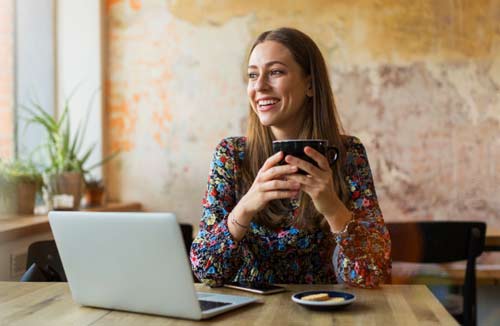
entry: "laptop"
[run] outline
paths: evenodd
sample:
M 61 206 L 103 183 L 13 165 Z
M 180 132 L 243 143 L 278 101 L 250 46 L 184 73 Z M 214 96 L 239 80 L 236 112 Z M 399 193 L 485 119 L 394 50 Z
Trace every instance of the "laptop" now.
M 117 213 L 53 211 L 49 213 L 49 220 L 68 281 L 73 300 L 81 305 L 190 319 L 198 320 L 212 317 L 216 315 L 258 301 L 250 297 L 196 292 L 189 262 L 185 249 L 180 227 L 173 213 Z

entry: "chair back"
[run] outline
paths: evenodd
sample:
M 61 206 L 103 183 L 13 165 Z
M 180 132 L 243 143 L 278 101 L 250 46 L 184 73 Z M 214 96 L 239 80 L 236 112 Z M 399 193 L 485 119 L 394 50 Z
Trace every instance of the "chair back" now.
M 445 263 L 466 260 L 467 262 L 463 287 L 463 313 L 454 317 L 465 325 L 477 325 L 476 272 L 476 258 L 484 251 L 486 228 L 486 224 L 482 222 L 436 221 L 420 221 L 413 222 L 386 223 L 391 237 L 391 256 L 393 261 L 420 263 Z
M 181 230 L 185 248 L 188 255 L 189 257 L 189 254 L 191 246 L 193 239 L 193 227 L 191 224 L 181 223 L 180 224 Z
M 55 241 L 53 240 L 48 240 L 44 241 L 39 241 L 31 244 L 28 249 L 26 269 L 31 273 L 25 273 L 21 279 L 21 281 L 46 281 L 65 282 L 67 281 L 66 277 Z M 32 272 L 36 270 L 42 278 L 38 278 L 36 273 Z
M 409 222 L 387 223 L 387 227 L 391 236 L 392 248 L 391 257 L 395 261 L 421 263 L 439 263 L 454 262 L 478 257 L 484 250 L 486 224 L 482 222 L 431 221 L 424 222 Z M 473 229 L 477 229 L 477 234 L 473 234 Z M 473 243 L 470 242 L 474 239 Z

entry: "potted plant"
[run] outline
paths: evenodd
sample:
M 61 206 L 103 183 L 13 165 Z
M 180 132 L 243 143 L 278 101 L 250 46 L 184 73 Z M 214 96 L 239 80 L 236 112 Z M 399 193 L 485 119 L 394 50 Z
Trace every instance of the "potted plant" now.
M 27 126 L 34 123 L 42 126 L 48 136 L 47 140 L 41 147 L 45 152 L 48 158 L 48 164 L 45 170 L 50 201 L 53 209 L 60 210 L 75 210 L 79 209 L 80 201 L 84 186 L 84 177 L 94 168 L 103 164 L 118 154 L 117 152 L 88 167 L 88 160 L 95 147 L 95 143 L 87 149 L 83 149 L 83 142 L 89 118 L 90 110 L 87 110 L 87 115 L 84 121 L 78 125 L 76 133 L 71 133 L 69 113 L 69 101 L 67 101 L 62 113 L 58 119 L 54 118 L 39 105 L 34 102 L 32 107 L 23 107 L 29 113 Z
M 36 200 L 36 194 L 41 190 L 44 183 L 42 175 L 33 162 L 29 161 L 17 160 L 10 162 L 0 161 L 0 211 L 3 213 L 28 214 L 33 214 Z

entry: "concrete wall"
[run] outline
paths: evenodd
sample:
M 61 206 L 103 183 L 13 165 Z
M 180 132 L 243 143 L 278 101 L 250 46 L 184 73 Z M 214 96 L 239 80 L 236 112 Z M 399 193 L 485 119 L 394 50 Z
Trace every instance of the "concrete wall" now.
M 291 26 L 301 29 L 317 41 L 327 61 L 341 117 L 348 133 L 360 137 L 367 149 L 383 211 L 387 220 L 420 219 L 485 220 L 492 226 L 500 227 L 500 31 L 500 3 L 494 0 L 462 1 L 345 1 L 271 1 L 215 1 L 114 0 L 107 2 L 107 53 L 106 134 L 109 139 L 108 151 L 122 149 L 124 154 L 108 167 L 111 196 L 124 200 L 140 200 L 149 210 L 170 210 L 176 212 L 181 220 L 197 224 L 201 213 L 200 202 L 204 192 L 209 164 L 213 149 L 222 136 L 243 135 L 247 110 L 246 87 L 243 73 L 250 44 L 261 31 L 281 26 Z

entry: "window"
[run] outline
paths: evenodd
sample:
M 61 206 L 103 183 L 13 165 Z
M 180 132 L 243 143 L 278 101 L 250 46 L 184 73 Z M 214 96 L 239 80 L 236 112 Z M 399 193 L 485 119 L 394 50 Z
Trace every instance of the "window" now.
M 32 125 L 27 129 L 25 118 L 27 113 L 21 106 L 30 105 L 33 100 L 40 104 L 47 113 L 56 116 L 62 109 L 71 92 L 77 89 L 70 103 L 72 107 L 70 111 L 71 121 L 74 133 L 78 122 L 85 117 L 91 99 L 95 94 L 97 99 L 93 102 L 90 123 L 93 127 L 93 132 L 86 135 L 88 139 L 84 139 L 84 149 L 95 143 L 95 148 L 102 148 L 101 125 L 101 70 L 101 2 L 97 0 L 77 0 L 67 1 L 45 0 L 2 0 L 0 4 L 0 159 L 10 159 L 16 157 L 27 158 L 37 149 L 44 140 L 44 131 L 38 126 Z M 95 150 L 89 159 L 90 163 L 98 162 L 102 156 L 101 150 Z M 95 174 L 100 177 L 101 171 L 96 168 Z
M 20 106 L 29 105 L 31 101 L 36 101 L 50 114 L 55 114 L 55 93 L 55 47 L 54 0 L 15 0 L 15 93 L 17 130 L 16 131 L 16 154 L 20 157 L 28 157 L 39 145 L 44 136 L 41 127 L 33 126 L 27 129 L 24 118 L 26 115 Z

